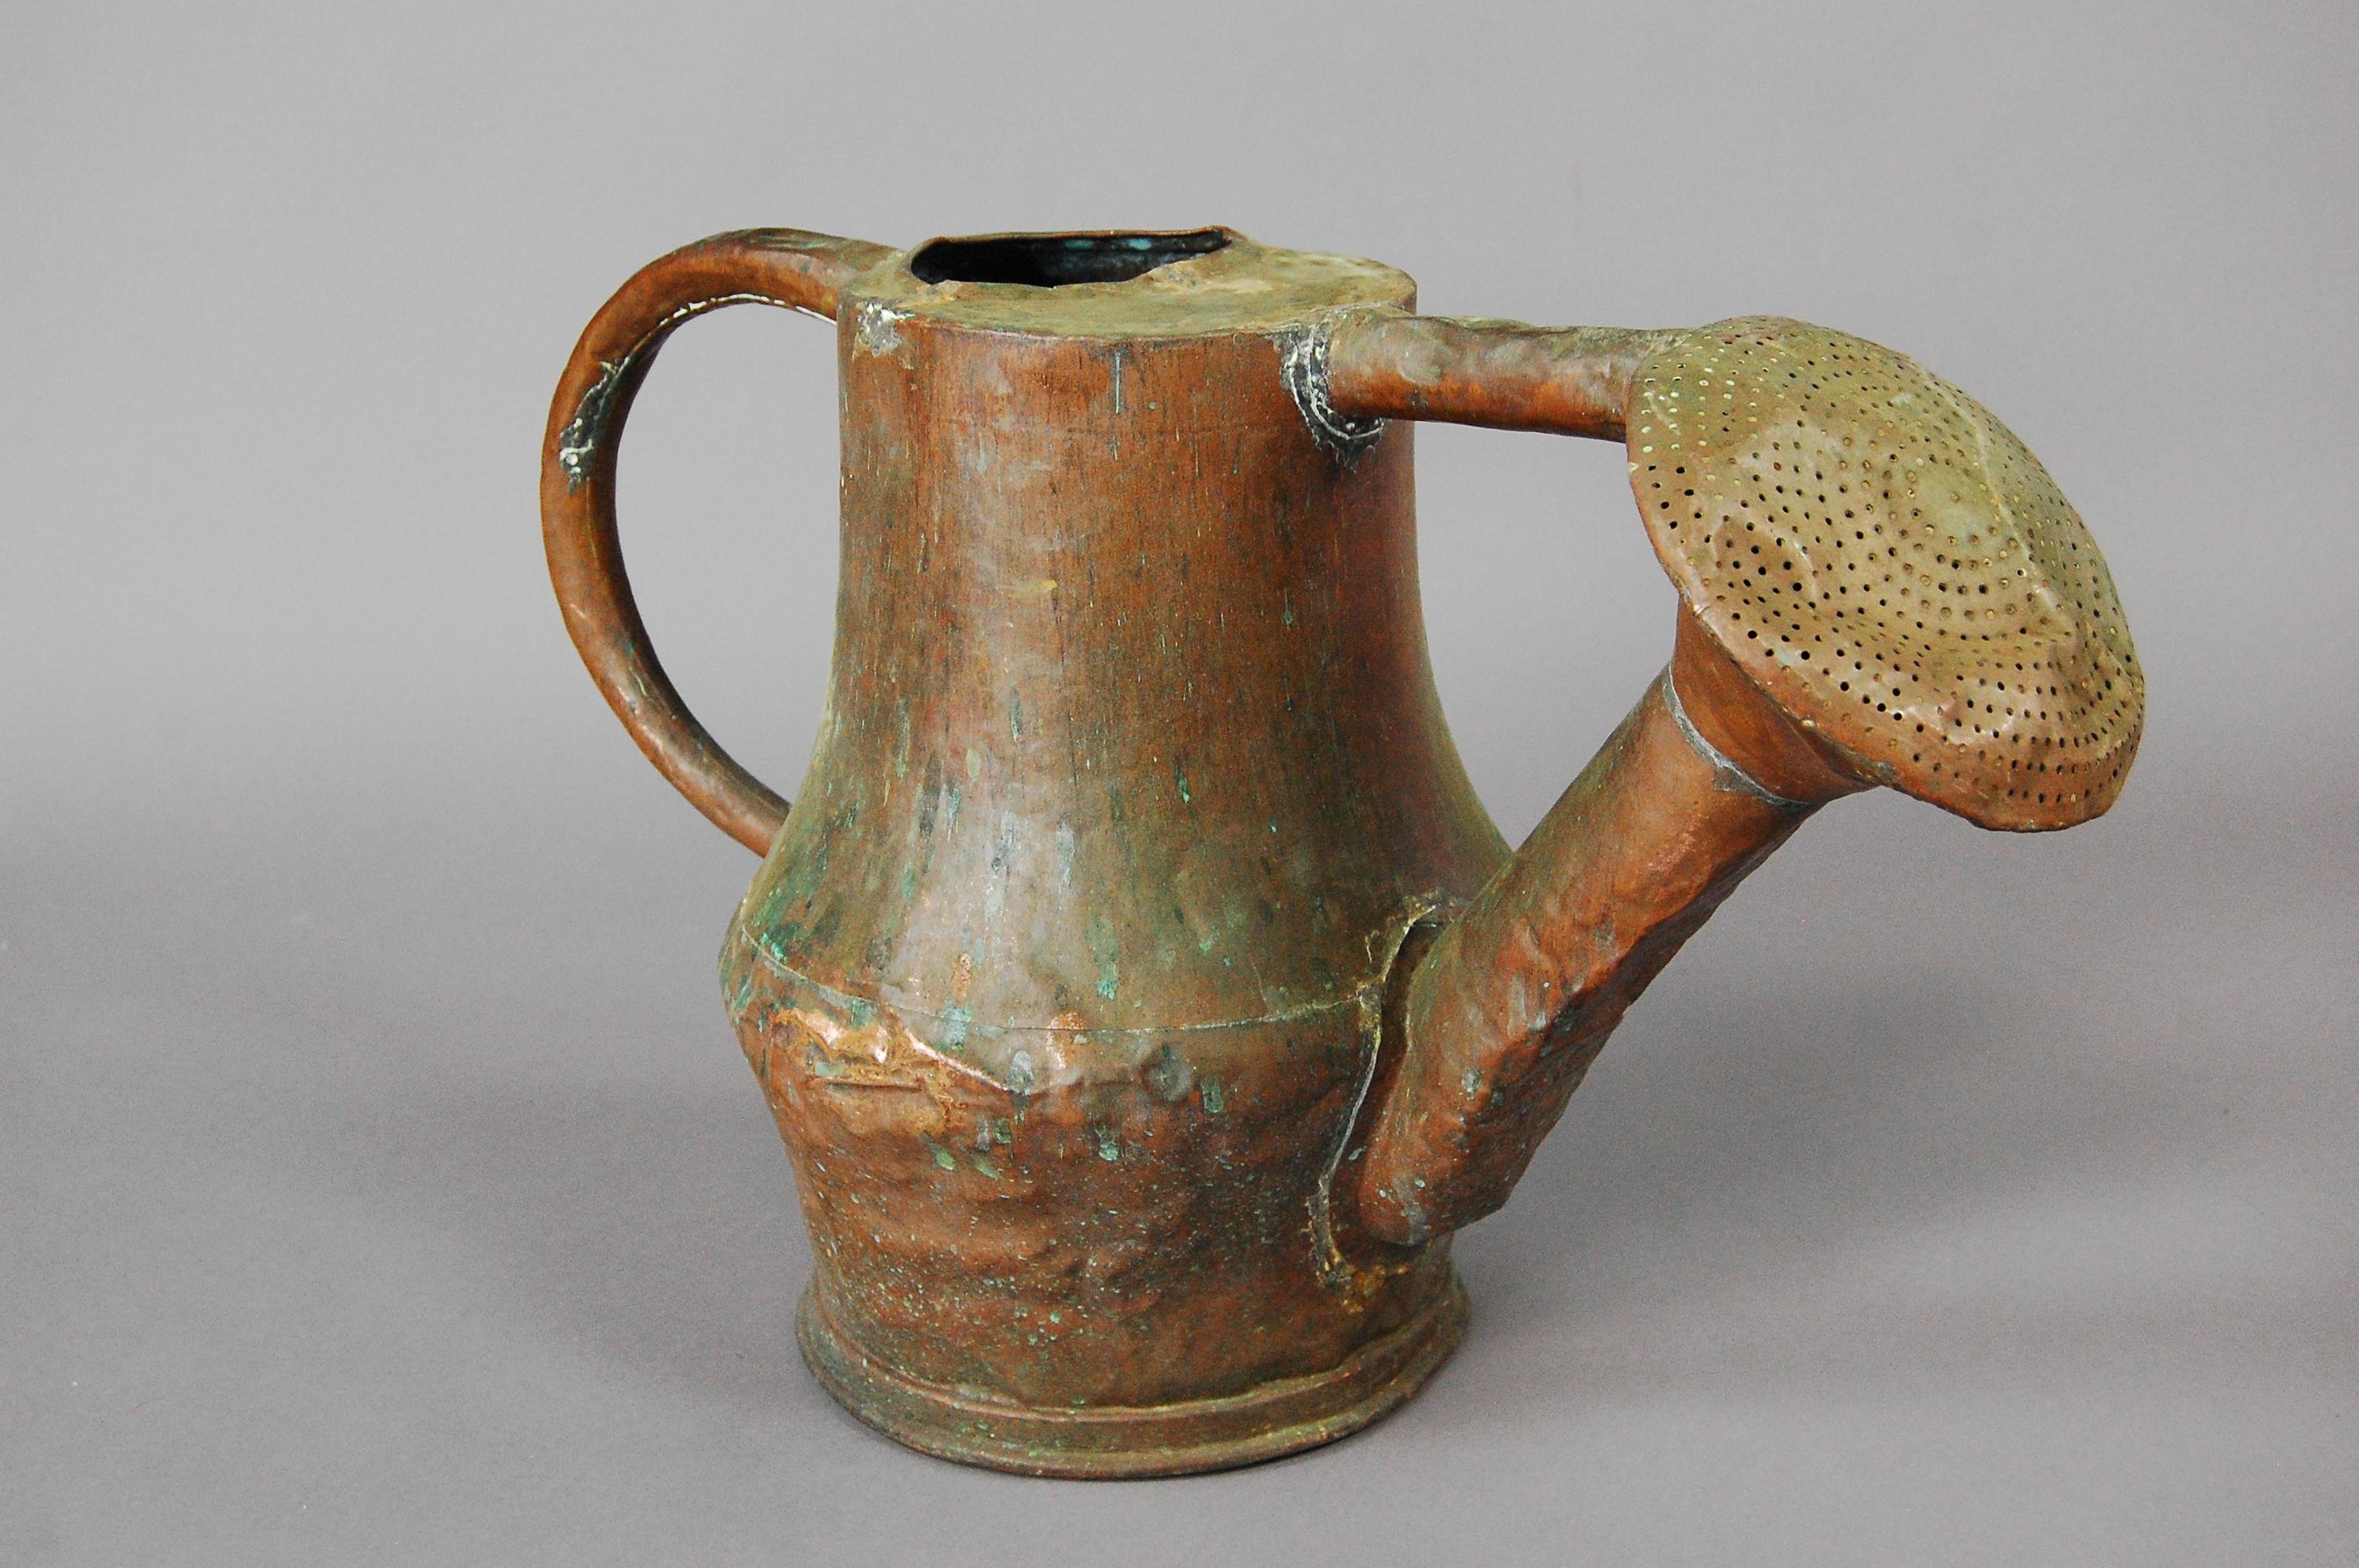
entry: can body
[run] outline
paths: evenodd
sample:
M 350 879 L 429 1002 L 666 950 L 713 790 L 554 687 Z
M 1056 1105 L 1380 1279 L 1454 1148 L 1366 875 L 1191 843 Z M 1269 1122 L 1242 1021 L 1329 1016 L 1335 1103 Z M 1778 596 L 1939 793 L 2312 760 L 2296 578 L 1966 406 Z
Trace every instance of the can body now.
M 1233 258 L 1236 297 L 1189 302 L 1119 288 L 961 291 L 880 267 L 848 287 L 839 315 L 844 464 L 841 593 L 828 703 L 809 776 L 730 930 L 722 968 L 734 1019 L 793 1158 L 817 1267 L 800 1325 L 806 1355 L 832 1391 L 898 1438 L 961 1458 L 1049 1474 L 1157 1473 L 1242 1462 L 1341 1434 L 1406 1396 L 1451 1345 L 1462 1311 L 1442 1243 L 1347 1258 L 1328 1231 L 1325 1197 L 1370 1082 L 1392 949 L 1419 911 L 1475 892 L 1506 853 L 1460 767 L 1435 696 L 1418 604 L 1408 430 L 1397 427 L 1349 462 L 1315 442 L 1279 376 L 1289 317 L 1321 280 L 1269 274 L 1264 253 Z M 1348 263 L 1343 302 L 1408 303 L 1401 275 Z

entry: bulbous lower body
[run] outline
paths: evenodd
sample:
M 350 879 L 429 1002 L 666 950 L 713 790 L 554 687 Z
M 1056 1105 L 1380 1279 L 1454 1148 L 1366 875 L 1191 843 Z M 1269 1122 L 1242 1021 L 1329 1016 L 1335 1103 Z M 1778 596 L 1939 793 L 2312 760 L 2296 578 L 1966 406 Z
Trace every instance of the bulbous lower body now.
M 791 974 L 734 927 L 722 963 L 737 1031 L 793 1161 L 815 1261 L 798 1330 L 810 1369 L 855 1416 L 913 1447 L 964 1462 L 1029 1473 L 1083 1476 L 1172 1474 L 1250 1463 L 1345 1435 L 1407 1399 L 1456 1344 L 1466 1309 L 1443 1241 L 1369 1262 L 1340 1254 L 1326 1226 L 1325 1195 L 1368 1078 L 1376 1000 L 1368 990 L 1280 1017 L 1172 1030 L 1025 1029 L 1013 1047 L 984 1023 L 899 1012 Z

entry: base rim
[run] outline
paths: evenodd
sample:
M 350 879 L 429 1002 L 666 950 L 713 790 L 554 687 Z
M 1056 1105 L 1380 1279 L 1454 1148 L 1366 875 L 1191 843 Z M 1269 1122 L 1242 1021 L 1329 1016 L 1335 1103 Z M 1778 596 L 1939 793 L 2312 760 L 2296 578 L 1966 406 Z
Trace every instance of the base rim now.
M 1124 1478 L 1193 1474 L 1251 1465 L 1335 1441 L 1372 1423 L 1410 1399 L 1456 1347 L 1469 1318 L 1469 1300 L 1453 1265 L 1442 1289 L 1420 1314 L 1322 1372 L 1271 1381 L 1244 1393 L 1155 1406 L 1065 1409 L 1001 1401 L 908 1377 L 870 1357 L 838 1327 L 813 1283 L 804 1293 L 797 1314 L 797 1339 L 806 1363 L 821 1387 L 856 1419 L 905 1445 L 937 1457 L 1011 1473 L 1073 1478 Z

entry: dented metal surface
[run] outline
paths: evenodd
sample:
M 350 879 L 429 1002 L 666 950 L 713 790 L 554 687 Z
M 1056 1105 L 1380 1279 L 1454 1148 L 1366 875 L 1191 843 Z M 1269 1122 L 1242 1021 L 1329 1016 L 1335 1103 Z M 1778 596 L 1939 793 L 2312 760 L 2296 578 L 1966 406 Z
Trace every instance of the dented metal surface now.
M 1860 617 L 1849 595 L 1761 584 L 1738 549 L 1689 553 L 1695 533 L 1730 539 L 1787 447 L 1732 444 L 1716 470 L 1717 532 L 1648 524 L 1684 599 L 1671 665 L 1528 842 L 1512 857 L 1469 786 L 1440 713 L 1418 612 L 1410 421 L 1434 418 L 1628 438 L 1643 508 L 1657 433 L 1700 387 L 1766 405 L 1794 352 L 1854 351 L 1799 323 L 1661 333 L 1419 319 L 1408 277 L 1369 261 L 1266 248 L 1231 232 L 981 236 L 904 252 L 790 230 L 719 236 L 647 267 L 592 323 L 560 388 L 544 451 L 544 530 L 567 624 L 609 701 L 655 763 L 716 823 L 766 855 L 721 954 L 728 1011 L 793 1162 L 815 1262 L 797 1331 L 812 1371 L 861 1418 L 926 1451 L 1016 1471 L 1089 1476 L 1163 1474 L 1245 1463 L 1343 1435 L 1406 1399 L 1450 1350 L 1466 1320 L 1449 1235 L 1503 1201 L 1629 1002 L 1735 884 L 1825 802 L 1887 782 L 2002 826 L 2055 826 L 2109 802 L 2134 741 L 2141 688 L 2094 548 L 2011 436 L 1947 390 L 1922 405 L 2004 472 L 1945 501 L 1998 562 L 2071 575 L 2081 598 L 2023 579 L 2010 658 L 2049 659 L 2104 702 L 2009 705 L 2005 733 L 1943 752 L 1941 778 L 1895 762 L 1889 707 L 1870 721 L 1760 662 L 1735 613 L 1773 594 L 1788 663 Z M 695 313 L 753 298 L 835 319 L 844 461 L 838 623 L 822 727 L 794 811 L 704 734 L 652 658 L 623 573 L 613 509 L 613 440 L 662 335 Z M 1916 428 L 1908 385 L 1854 397 L 1811 387 L 1810 449 L 1842 462 L 1847 418 L 1895 453 Z M 2112 727 L 2066 803 L 2038 800 L 1996 821 L 2027 743 L 2052 768 L 2099 748 L 2081 716 Z M 2076 613 L 2095 615 L 2108 664 L 2090 662 Z

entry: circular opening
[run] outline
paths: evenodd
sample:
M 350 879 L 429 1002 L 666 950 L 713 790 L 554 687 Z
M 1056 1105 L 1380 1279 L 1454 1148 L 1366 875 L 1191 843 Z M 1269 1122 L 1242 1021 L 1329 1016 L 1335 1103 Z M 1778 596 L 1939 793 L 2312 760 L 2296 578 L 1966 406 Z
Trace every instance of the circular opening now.
M 1124 282 L 1169 264 L 1214 253 L 1230 244 L 1231 235 L 1223 229 L 1211 229 L 1178 233 L 1066 233 L 1007 235 L 937 240 L 921 248 L 910 260 L 911 272 L 929 285 L 955 281 L 1053 287 L 1074 284 Z

